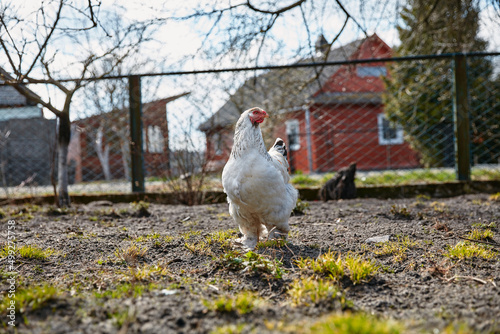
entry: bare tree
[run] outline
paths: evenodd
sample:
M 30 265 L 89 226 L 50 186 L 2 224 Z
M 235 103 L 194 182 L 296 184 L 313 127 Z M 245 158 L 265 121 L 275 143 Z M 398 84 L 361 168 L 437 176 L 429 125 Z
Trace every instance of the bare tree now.
M 140 46 L 149 40 L 150 24 L 143 22 L 124 22 L 119 20 L 119 15 L 100 10 L 101 1 L 89 0 L 85 2 L 66 0 L 50 0 L 41 2 L 39 8 L 32 12 L 22 12 L 14 1 L 0 4 L 0 43 L 4 58 L 9 67 L 5 69 L 13 75 L 1 78 L 28 98 L 40 104 L 58 117 L 58 197 L 60 206 L 70 206 L 68 190 L 68 168 L 67 157 L 71 133 L 70 122 L 70 109 L 73 98 L 77 91 L 88 84 L 87 77 L 91 72 L 96 80 L 111 73 L 115 67 L 124 62 L 138 52 Z M 62 98 L 63 102 L 58 104 L 55 99 L 39 97 L 26 88 L 24 84 L 44 84 L 53 88 Z M 104 61 L 112 61 L 108 71 L 97 72 L 98 64 Z M 61 80 L 63 75 L 77 79 L 71 81 Z
M 130 131 L 128 115 L 129 92 L 128 81 L 121 79 L 94 81 L 84 91 L 84 98 L 85 110 L 83 110 L 85 116 L 93 115 L 98 116 L 98 120 L 91 126 L 84 130 L 88 136 L 92 138 L 94 149 L 99 159 L 106 180 L 111 179 L 109 154 L 120 152 L 122 163 L 123 172 L 125 179 L 130 180 L 130 170 L 131 166 L 130 155 L 130 145 L 129 141 Z M 113 76 L 119 77 L 132 72 L 132 66 L 123 63 L 116 65 L 110 60 L 100 64 L 96 74 L 103 72 L 109 73 Z M 146 100 L 153 99 L 157 94 L 161 80 L 146 77 L 142 79 L 143 83 L 141 92 Z M 158 60 L 146 59 L 136 60 L 133 66 L 135 68 L 139 67 L 144 68 L 149 64 L 158 64 Z

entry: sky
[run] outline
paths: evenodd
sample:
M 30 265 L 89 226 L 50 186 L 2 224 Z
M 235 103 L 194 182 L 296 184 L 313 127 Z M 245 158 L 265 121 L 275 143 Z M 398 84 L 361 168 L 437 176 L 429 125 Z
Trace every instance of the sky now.
M 202 26 L 186 21 L 167 20 L 165 25 L 154 34 L 155 42 L 150 44 L 148 49 L 143 51 L 145 59 L 164 60 L 163 66 L 156 68 L 149 68 L 148 71 L 166 71 L 193 70 L 240 66 L 242 64 L 228 58 L 215 65 L 209 60 L 199 58 L 183 63 L 184 58 L 197 52 L 202 42 L 200 34 L 207 30 Z M 355 17 L 362 18 L 359 22 L 369 34 L 376 33 L 391 47 L 400 44 L 395 26 L 398 19 L 397 9 L 404 1 L 395 0 L 384 2 L 377 0 L 367 0 L 364 7 L 360 8 L 357 1 L 344 1 L 347 10 Z M 124 20 L 142 20 L 166 17 L 175 10 L 180 16 L 198 0 L 183 0 L 181 8 L 178 0 L 102 0 L 100 11 L 117 11 Z M 307 35 L 301 24 L 302 19 L 298 10 L 291 15 L 287 16 L 274 27 L 273 32 L 276 39 L 283 41 L 284 46 L 282 55 L 262 56 L 259 65 L 289 64 L 295 61 L 292 50 L 305 43 Z M 209 83 L 193 77 L 183 77 L 181 81 L 176 78 L 158 79 L 159 88 L 152 93 L 144 92 L 144 99 L 163 98 L 181 93 L 198 83 L 210 87 Z M 487 2 L 482 2 L 481 27 L 480 35 L 490 42 L 489 51 L 500 51 L 500 27 L 492 18 L 494 8 Z M 311 21 L 311 29 L 321 28 L 326 38 L 330 41 L 341 28 L 345 17 L 342 13 L 326 16 L 320 14 Z M 197 112 L 196 107 L 188 103 L 185 98 L 168 105 L 169 110 L 181 110 L 184 117 L 170 117 L 174 127 L 184 127 L 188 116 Z M 334 46 L 337 47 L 362 37 L 362 32 L 351 20 Z M 222 104 L 227 96 L 222 91 L 218 94 L 214 91 L 206 100 L 208 113 L 216 111 Z M 50 95 L 53 103 L 60 106 L 62 102 L 61 95 L 39 85 L 29 87 L 43 97 Z M 41 0 L 11 2 L 19 8 L 21 13 L 28 13 L 37 9 Z M 78 118 L 81 113 L 88 111 L 81 96 L 77 96 L 72 119 Z M 74 48 L 71 44 L 61 43 L 54 46 L 54 50 L 70 55 Z M 71 58 L 67 57 L 66 62 L 62 61 L 58 64 L 61 70 L 71 69 Z M 92 47 L 98 49 L 99 45 L 95 43 Z M 293 1 L 283 1 L 284 5 Z M 51 113 L 46 113 L 47 117 L 52 117 Z M 4 58 L 0 57 L 0 61 L 5 62 Z M 209 116 L 206 111 L 203 116 Z M 198 87 L 196 93 L 200 94 Z M 66 74 L 71 75 L 71 70 Z M 231 75 L 225 75 L 229 79 Z M 260 3 L 256 0 L 255 5 Z M 317 35 L 310 38 L 315 39 Z

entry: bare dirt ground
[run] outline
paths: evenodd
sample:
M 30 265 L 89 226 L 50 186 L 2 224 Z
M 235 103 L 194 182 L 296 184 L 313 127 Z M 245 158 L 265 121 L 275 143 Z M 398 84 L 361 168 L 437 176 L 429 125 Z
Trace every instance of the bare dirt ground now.
M 254 253 L 247 253 L 232 246 L 230 241 L 239 235 L 225 204 L 197 206 L 95 203 L 75 206 L 68 210 L 34 206 L 2 207 L 0 212 L 2 252 L 0 256 L 2 302 L 0 332 L 40 333 L 335 333 L 334 326 L 341 333 L 354 332 L 354 325 L 366 324 L 369 328 L 358 333 L 500 333 L 500 263 L 499 246 L 500 202 L 485 194 L 442 199 L 419 198 L 390 200 L 362 199 L 323 203 L 311 202 L 305 214 L 289 219 L 292 229 L 287 242 L 261 243 Z M 14 223 L 16 232 L 15 275 L 9 269 L 7 230 Z M 12 277 L 15 281 L 15 327 L 9 326 L 8 310 Z M 363 276 L 355 276 L 357 269 L 348 263 L 348 257 L 373 267 Z M 369 242 L 368 238 L 385 236 L 386 241 L 379 243 Z M 335 263 L 345 269 L 339 275 L 332 274 Z

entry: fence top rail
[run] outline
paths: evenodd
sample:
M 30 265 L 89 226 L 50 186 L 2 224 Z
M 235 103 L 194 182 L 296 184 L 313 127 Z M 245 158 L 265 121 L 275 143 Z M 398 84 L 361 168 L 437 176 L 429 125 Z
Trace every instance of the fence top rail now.
M 400 57 L 374 58 L 336 61 L 304 63 L 298 63 L 286 65 L 277 65 L 246 67 L 238 67 L 218 69 L 162 72 L 119 75 L 111 75 L 99 77 L 75 78 L 64 78 L 57 80 L 58 82 L 89 81 L 95 81 L 113 79 L 126 79 L 132 77 L 176 76 L 181 75 L 205 74 L 212 73 L 235 72 L 284 69 L 310 67 L 320 67 L 345 65 L 380 62 L 400 62 L 422 60 L 454 58 L 459 56 L 470 57 L 500 56 L 500 52 L 473 52 L 465 53 L 462 52 L 458 53 L 448 53 L 429 55 L 420 55 Z M 46 84 L 51 83 L 55 80 L 35 80 L 27 82 L 20 82 L 16 81 L 11 83 L 16 84 L 22 83 L 25 84 Z

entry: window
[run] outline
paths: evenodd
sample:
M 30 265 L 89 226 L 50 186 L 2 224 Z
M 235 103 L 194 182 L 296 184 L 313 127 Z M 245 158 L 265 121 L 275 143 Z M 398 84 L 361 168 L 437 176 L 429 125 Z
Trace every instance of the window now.
M 290 150 L 291 150 L 295 151 L 300 149 L 300 134 L 299 121 L 296 119 L 290 119 L 292 120 L 288 120 L 285 122 L 286 128 L 286 133 L 288 137 L 289 145 Z
M 222 146 L 222 139 L 220 133 L 214 133 L 212 137 L 212 142 L 214 150 L 215 155 L 220 155 L 223 153 Z
M 147 139 L 148 139 L 147 144 L 148 152 L 151 153 L 163 153 L 164 147 L 164 140 L 160 126 L 154 126 L 150 125 L 147 129 L 148 130 Z
M 379 145 L 394 145 L 403 143 L 403 131 L 400 125 L 395 124 L 391 122 L 386 118 L 384 114 L 378 114 L 378 129 Z
M 357 75 L 360 77 L 369 77 L 367 76 L 376 77 L 385 76 L 387 75 L 387 71 L 386 67 L 380 66 L 365 66 L 361 67 L 357 67 Z

